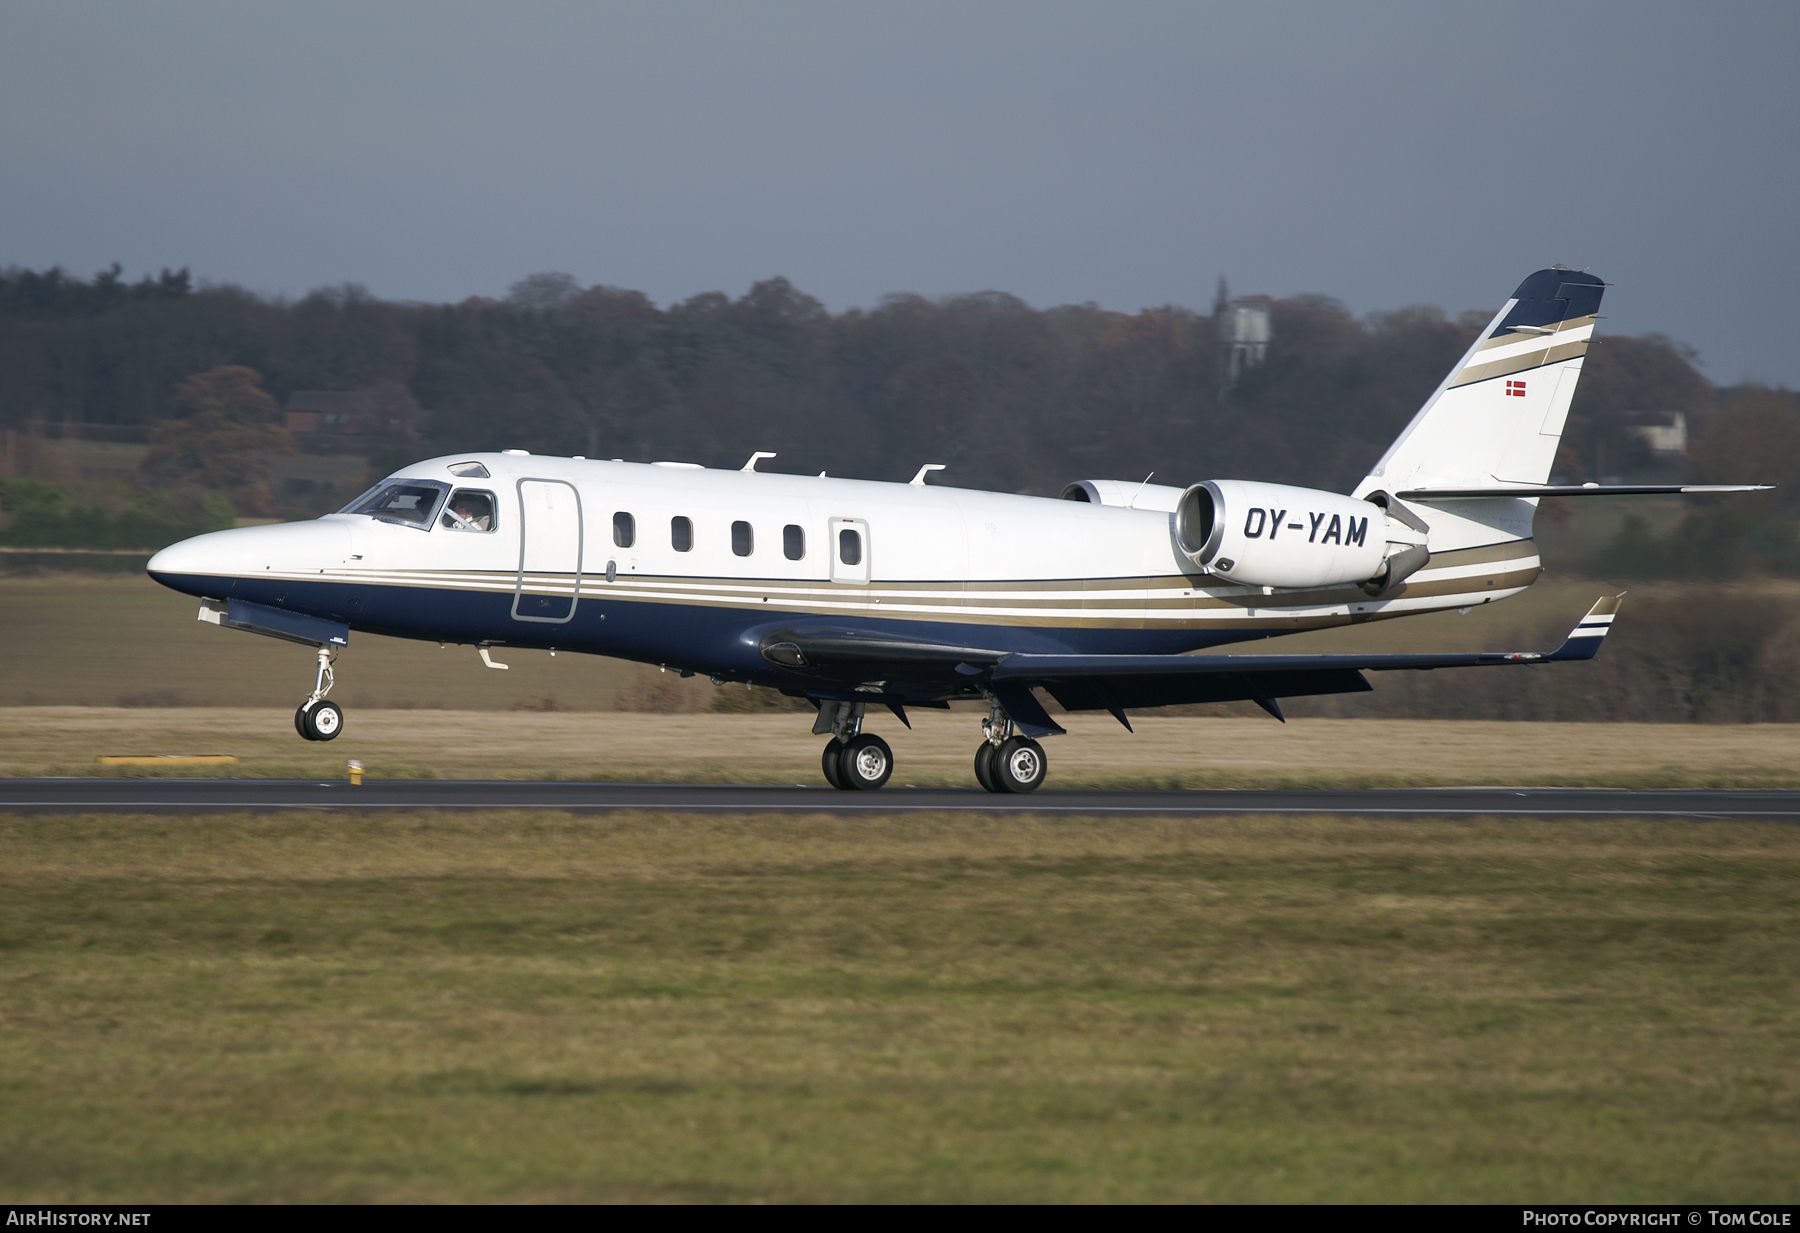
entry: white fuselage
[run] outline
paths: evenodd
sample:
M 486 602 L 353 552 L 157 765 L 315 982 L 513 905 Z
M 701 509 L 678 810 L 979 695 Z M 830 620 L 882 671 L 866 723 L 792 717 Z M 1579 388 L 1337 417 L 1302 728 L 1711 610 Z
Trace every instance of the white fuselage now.
M 406 467 L 394 475 L 492 495 L 495 517 L 484 532 L 458 531 L 437 520 L 426 530 L 356 514 L 200 536 L 159 553 L 150 571 L 179 589 L 305 607 L 357 627 L 424 638 L 555 646 L 679 664 L 684 634 L 656 649 L 620 621 L 632 609 L 669 611 L 685 628 L 705 610 L 740 624 L 793 614 L 987 628 L 1070 649 L 1176 651 L 1300 630 L 1483 603 L 1518 593 L 1540 572 L 1527 501 L 1467 502 L 1473 514 L 1432 509 L 1431 560 L 1397 595 L 1376 599 L 1356 587 L 1266 588 L 1230 582 L 1197 569 L 1178 549 L 1171 512 L 952 488 L 504 453 L 447 456 Z M 476 630 L 466 616 L 434 618 L 452 600 L 486 596 L 506 612 Z M 597 604 L 613 614 L 613 624 L 595 628 L 577 616 Z M 838 548 L 845 529 L 861 536 L 854 564 Z M 488 478 L 458 478 L 449 467 L 480 463 Z M 683 518 L 689 527 L 684 551 L 672 526 Z M 628 515 L 631 535 L 615 533 L 615 515 Z M 534 603 L 553 616 L 533 619 Z

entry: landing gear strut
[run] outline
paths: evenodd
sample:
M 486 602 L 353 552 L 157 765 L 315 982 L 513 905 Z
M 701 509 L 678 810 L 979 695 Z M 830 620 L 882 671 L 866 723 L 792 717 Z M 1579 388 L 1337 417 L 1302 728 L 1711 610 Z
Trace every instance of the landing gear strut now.
M 984 740 L 975 753 L 974 768 L 976 777 L 982 788 L 995 793 L 1028 793 L 1036 790 L 1044 781 L 1047 771 L 1047 759 L 1041 745 L 1033 739 L 1016 734 L 1011 720 L 997 701 L 990 700 L 990 716 L 982 722 Z
M 320 645 L 317 652 L 318 666 L 314 689 L 309 697 L 295 712 L 296 731 L 305 739 L 313 741 L 330 741 L 341 733 L 344 722 L 342 709 L 336 704 L 324 699 L 334 683 L 333 663 L 334 653 L 330 647 Z
M 879 736 L 861 731 L 866 708 L 866 703 L 826 702 L 822 706 L 814 728 L 815 734 L 831 733 L 831 739 L 821 753 L 821 770 L 832 787 L 842 790 L 874 790 L 883 786 L 891 776 L 894 762 L 891 747 Z

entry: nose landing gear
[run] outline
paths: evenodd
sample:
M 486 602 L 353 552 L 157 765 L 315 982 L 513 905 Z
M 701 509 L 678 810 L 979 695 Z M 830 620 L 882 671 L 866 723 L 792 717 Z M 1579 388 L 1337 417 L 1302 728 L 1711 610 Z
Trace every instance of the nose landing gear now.
M 309 697 L 295 712 L 295 727 L 300 736 L 311 741 L 330 741 L 341 733 L 344 722 L 342 710 L 337 704 L 324 699 L 334 683 L 332 664 L 335 655 L 331 648 L 321 645 L 317 650 L 318 666 L 314 689 Z

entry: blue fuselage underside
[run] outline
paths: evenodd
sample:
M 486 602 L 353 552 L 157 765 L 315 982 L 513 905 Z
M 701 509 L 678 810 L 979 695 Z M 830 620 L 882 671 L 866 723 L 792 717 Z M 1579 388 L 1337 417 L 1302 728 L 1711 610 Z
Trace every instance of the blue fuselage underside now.
M 419 640 L 554 649 L 626 659 L 775 687 L 794 694 L 829 692 L 865 673 L 848 674 L 822 669 L 793 670 L 776 667 L 763 658 L 757 644 L 765 634 L 802 621 L 888 634 L 901 638 L 1010 652 L 1100 655 L 1165 655 L 1275 636 L 1287 631 L 1220 631 L 1119 629 L 917 621 L 766 607 L 751 611 L 738 607 L 612 599 L 583 594 L 567 623 L 550 624 L 515 620 L 513 593 L 357 583 L 155 573 L 151 576 L 160 584 L 190 595 L 243 600 L 346 624 L 356 632 Z M 910 670 L 908 688 L 900 691 L 920 699 L 968 692 L 968 683 L 946 667 L 940 671 Z

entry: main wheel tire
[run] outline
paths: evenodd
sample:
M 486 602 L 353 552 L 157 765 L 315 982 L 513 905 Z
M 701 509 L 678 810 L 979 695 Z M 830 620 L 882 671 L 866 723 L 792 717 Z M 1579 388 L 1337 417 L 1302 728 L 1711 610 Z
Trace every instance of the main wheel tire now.
M 883 786 L 891 775 L 893 767 L 893 757 L 891 749 L 883 738 L 865 732 L 844 745 L 839 766 L 839 775 L 844 787 L 856 790 L 875 790 Z
M 846 785 L 841 781 L 840 766 L 843 747 L 834 737 L 821 752 L 821 767 L 823 774 L 829 785 L 836 789 L 844 789 Z
M 311 741 L 315 739 L 309 732 L 307 722 L 307 705 L 303 704 L 295 711 L 294 722 L 297 733 L 304 739 Z
M 335 703 L 322 699 L 306 711 L 307 734 L 315 741 L 328 741 L 334 739 L 342 732 L 344 723 L 342 710 Z
M 992 769 L 995 749 L 992 743 L 984 740 L 978 747 L 974 757 L 974 771 L 979 784 L 985 790 L 991 793 L 1005 791 L 993 780 Z
M 1002 744 L 995 752 L 991 767 L 991 775 L 1004 791 L 1015 793 L 1029 793 L 1036 790 L 1044 781 L 1047 771 L 1047 762 L 1042 747 L 1036 741 L 1022 737 L 1013 737 Z

